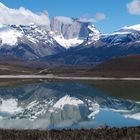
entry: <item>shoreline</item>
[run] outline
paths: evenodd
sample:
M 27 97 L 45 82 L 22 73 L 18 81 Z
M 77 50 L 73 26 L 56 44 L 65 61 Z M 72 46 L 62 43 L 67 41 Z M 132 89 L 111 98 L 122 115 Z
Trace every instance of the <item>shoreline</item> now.
M 105 80 L 109 80 L 118 81 L 116 80 L 120 81 L 118 80 L 123 81 L 140 81 L 140 76 L 139 78 L 133 77 L 125 77 L 121 78 L 120 76 L 120 78 L 116 77 L 68 77 L 60 76 L 56 76 L 52 74 L 47 74 L 49 75 L 0 75 L 0 79 L 49 79 L 64 80 L 100 80 L 98 81 L 103 80 L 107 81 Z

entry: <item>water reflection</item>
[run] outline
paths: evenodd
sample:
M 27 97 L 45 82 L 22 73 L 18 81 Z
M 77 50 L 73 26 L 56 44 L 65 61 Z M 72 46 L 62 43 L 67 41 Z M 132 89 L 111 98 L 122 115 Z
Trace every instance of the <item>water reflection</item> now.
M 43 82 L 39 82 L 13 86 L 15 87 L 0 87 L 0 128 L 9 128 L 32 129 L 45 129 L 50 128 L 48 129 L 57 128 L 86 128 L 101 127 L 107 125 L 112 127 L 133 126 L 140 125 L 140 103 L 132 100 L 122 99 L 120 98 L 107 96 L 102 89 L 100 89 L 95 86 L 91 86 L 85 83 L 62 81 L 64 82 L 50 81 L 52 82 L 45 81 Z

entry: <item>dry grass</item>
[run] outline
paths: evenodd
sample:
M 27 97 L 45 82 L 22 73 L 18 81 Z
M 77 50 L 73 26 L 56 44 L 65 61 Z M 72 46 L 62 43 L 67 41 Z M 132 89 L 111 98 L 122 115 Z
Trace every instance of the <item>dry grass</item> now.
M 92 129 L 88 129 L 70 130 L 72 129 L 66 130 L 53 130 L 49 131 L 31 130 L 0 130 L 0 140 L 140 140 L 140 127 L 136 127 L 134 128 L 120 128 L 122 129 L 116 128 L 112 128 Z

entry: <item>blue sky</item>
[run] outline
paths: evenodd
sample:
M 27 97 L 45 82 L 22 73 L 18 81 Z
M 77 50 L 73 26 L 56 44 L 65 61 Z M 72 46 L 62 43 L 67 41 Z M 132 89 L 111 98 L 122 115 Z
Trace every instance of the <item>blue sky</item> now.
M 96 13 L 101 13 L 105 15 L 105 19 L 101 20 L 102 21 L 97 21 L 93 23 L 102 33 L 109 33 L 118 29 L 126 25 L 130 26 L 128 25 L 140 24 L 140 0 L 1 0 L 1 2 L 5 5 L 10 8 L 15 8 L 24 7 L 36 13 L 38 13 L 42 12 L 46 10 L 48 11 L 50 17 L 55 16 L 61 16 L 78 17 L 78 18 L 82 17 L 91 18 L 95 18 Z M 137 2 L 137 11 L 133 11 L 136 9 L 129 9 L 132 11 L 128 11 L 127 4 L 130 3 L 135 2 L 133 1 Z M 135 8 L 135 4 L 133 7 L 133 5 L 129 8 Z

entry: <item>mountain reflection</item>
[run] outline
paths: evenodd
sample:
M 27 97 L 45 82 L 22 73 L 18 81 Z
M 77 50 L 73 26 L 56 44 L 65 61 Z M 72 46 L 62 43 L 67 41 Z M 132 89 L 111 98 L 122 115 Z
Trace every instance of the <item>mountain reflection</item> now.
M 64 82 L 56 81 L 45 81 L 41 82 L 37 82 L 22 84 L 10 87 L 9 86 L 0 88 L 0 128 L 10 128 L 33 129 L 42 129 L 73 128 L 90 128 L 106 126 L 107 125 L 112 127 L 133 126 L 140 125 L 140 103 L 132 100 L 129 100 L 116 97 L 107 96 L 102 89 L 99 89 L 95 86 L 90 86 L 89 84 L 77 82 L 73 82 L 63 81 Z

